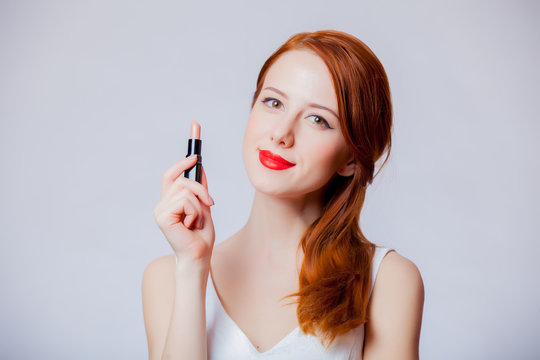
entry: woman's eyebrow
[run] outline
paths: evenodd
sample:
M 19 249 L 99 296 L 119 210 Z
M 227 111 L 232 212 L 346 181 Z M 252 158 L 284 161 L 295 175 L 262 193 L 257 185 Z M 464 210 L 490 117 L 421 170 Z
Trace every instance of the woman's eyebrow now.
M 335 117 L 339 119 L 339 116 L 334 111 L 327 107 L 318 104 L 312 103 L 308 103 L 309 106 L 321 109 L 326 110 L 332 113 Z M 273 87 L 266 87 L 262 90 L 270 90 L 275 92 L 287 99 L 288 99 L 288 96 L 283 92 Z

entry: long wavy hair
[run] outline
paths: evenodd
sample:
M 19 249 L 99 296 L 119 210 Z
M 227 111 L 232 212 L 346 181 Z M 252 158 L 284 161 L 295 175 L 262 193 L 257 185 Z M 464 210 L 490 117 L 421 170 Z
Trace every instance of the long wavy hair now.
M 381 63 L 368 46 L 352 35 L 334 30 L 298 33 L 290 38 L 266 60 L 259 73 L 252 103 L 252 108 L 260 93 L 267 71 L 278 58 L 287 51 L 307 49 L 315 52 L 325 63 L 331 74 L 337 99 L 339 119 L 342 133 L 352 153 L 356 164 L 354 174 L 346 177 L 335 174 L 326 187 L 322 214 L 306 230 L 299 245 L 305 253 L 299 277 L 299 291 L 286 297 L 297 297 L 297 316 L 301 330 L 305 333 L 319 336 L 323 345 L 326 340 L 328 348 L 336 337 L 362 325 L 367 322 L 367 307 L 371 278 L 371 268 L 375 245 L 366 239 L 360 228 L 359 220 L 366 193 L 366 187 L 373 182 L 376 161 L 386 152 L 386 157 L 381 167 L 387 162 L 391 149 L 392 112 L 391 95 L 386 73 Z

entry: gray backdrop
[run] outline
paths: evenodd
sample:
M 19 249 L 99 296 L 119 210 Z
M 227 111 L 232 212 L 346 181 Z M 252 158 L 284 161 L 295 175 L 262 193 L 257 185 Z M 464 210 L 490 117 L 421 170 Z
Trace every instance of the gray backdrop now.
M 424 277 L 426 296 L 420 348 L 423 359 L 539 359 L 540 298 L 537 226 L 532 222 L 539 217 L 540 150 L 538 113 L 539 95 L 539 5 L 532 1 L 422 1 L 334 2 L 307 0 L 293 2 L 72 1 L 0 1 L 0 164 L 1 168 L 0 243 L 0 359 L 144 359 L 148 357 L 141 302 L 141 276 L 150 260 L 172 252 L 154 221 L 152 211 L 159 200 L 161 174 L 185 153 L 190 121 L 195 119 L 202 124 L 204 161 L 215 206 L 213 211 L 218 243 L 241 227 L 248 217 L 253 191 L 242 167 L 241 142 L 258 71 L 266 58 L 295 32 L 337 28 L 359 37 L 374 50 L 388 71 L 395 109 L 395 124 L 391 159 L 370 188 L 361 222 L 370 241 L 393 248 L 416 263 Z

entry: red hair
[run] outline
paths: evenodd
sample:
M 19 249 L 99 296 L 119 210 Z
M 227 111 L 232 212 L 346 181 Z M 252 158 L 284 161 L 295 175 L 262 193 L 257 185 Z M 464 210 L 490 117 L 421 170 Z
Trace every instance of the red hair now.
M 367 321 L 367 305 L 370 286 L 372 260 L 375 247 L 363 234 L 359 225 L 360 213 L 364 202 L 367 186 L 373 181 L 376 161 L 386 152 L 385 164 L 390 154 L 392 121 L 392 108 L 389 84 L 384 68 L 373 52 L 361 41 L 352 35 L 334 30 L 299 33 L 293 36 L 268 58 L 260 70 L 252 103 L 252 108 L 259 95 L 267 72 L 280 55 L 288 51 L 306 49 L 314 51 L 325 63 L 331 74 L 337 99 L 341 131 L 353 155 L 356 166 L 353 176 L 345 177 L 336 174 L 326 187 L 324 207 L 321 216 L 312 223 L 304 233 L 300 243 L 304 253 L 304 258 L 299 278 L 299 292 L 285 296 L 298 298 L 297 316 L 301 330 L 305 333 L 320 336 L 322 345 L 326 339 L 329 347 L 336 337 L 362 325 Z

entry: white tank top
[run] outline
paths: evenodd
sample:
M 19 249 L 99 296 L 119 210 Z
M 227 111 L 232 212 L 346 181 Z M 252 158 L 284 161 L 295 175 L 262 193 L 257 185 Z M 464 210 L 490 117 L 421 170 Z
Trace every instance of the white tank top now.
M 336 337 L 328 350 L 320 343 L 320 338 L 305 334 L 297 327 L 269 350 L 261 353 L 252 345 L 249 339 L 225 311 L 215 290 L 212 279 L 209 273 L 206 298 L 206 319 L 208 360 L 255 360 L 259 359 L 272 360 L 300 360 L 304 359 L 319 360 L 361 359 L 364 336 L 364 325 L 354 329 L 345 334 Z M 377 247 L 373 258 L 372 267 L 370 295 L 371 294 L 380 263 L 390 249 Z

